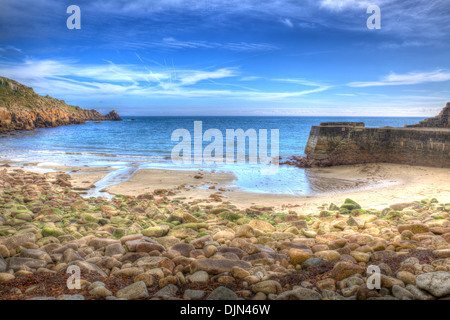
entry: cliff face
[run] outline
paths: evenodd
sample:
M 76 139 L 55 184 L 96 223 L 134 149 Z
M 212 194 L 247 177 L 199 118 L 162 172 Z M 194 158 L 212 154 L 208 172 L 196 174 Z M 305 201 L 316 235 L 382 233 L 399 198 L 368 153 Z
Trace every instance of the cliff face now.
M 41 96 L 35 93 L 33 89 L 14 81 L 0 76 L 0 132 L 19 130 L 31 130 L 36 128 L 51 127 L 72 124 L 80 124 L 86 121 L 118 121 L 122 120 L 117 113 L 113 111 L 104 116 L 95 110 L 88 110 L 66 104 L 63 100 L 59 100 L 48 96 Z
M 418 124 L 404 126 L 407 127 L 426 127 L 431 128 L 429 127 L 444 128 L 450 128 L 450 102 L 448 102 L 441 112 L 440 112 L 438 116 L 432 118 L 426 119 L 425 120 L 418 123 Z

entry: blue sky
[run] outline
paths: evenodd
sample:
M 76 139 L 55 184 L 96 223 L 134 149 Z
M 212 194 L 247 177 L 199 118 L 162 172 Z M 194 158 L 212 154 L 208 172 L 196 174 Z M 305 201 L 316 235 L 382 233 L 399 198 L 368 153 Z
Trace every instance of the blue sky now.
M 325 115 L 348 116 L 431 116 L 437 114 L 450 98 L 450 2 L 446 0 L 375 0 L 371 1 L 341 0 L 277 0 L 273 1 L 239 0 L 122 0 L 115 1 L 95 0 L 86 1 L 69 0 L 1 0 L 0 21 L 0 74 L 31 86 L 41 95 L 49 94 L 72 104 L 105 112 L 115 108 L 121 115 L 291 115 L 306 116 Z M 81 30 L 68 30 L 66 26 L 66 8 L 73 3 L 81 8 Z M 379 5 L 381 12 L 381 30 L 369 30 L 366 25 L 368 5 Z

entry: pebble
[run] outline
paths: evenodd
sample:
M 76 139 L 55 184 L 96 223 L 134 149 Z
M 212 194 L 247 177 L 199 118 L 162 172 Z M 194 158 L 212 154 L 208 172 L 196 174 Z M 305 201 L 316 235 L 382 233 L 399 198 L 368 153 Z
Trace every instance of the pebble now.
M 312 257 L 312 253 L 310 252 L 305 251 L 301 249 L 297 249 L 293 248 L 289 250 L 288 255 L 290 259 L 291 264 L 295 265 L 300 264 L 301 264 L 306 261 L 310 258 Z
M 235 292 L 225 287 L 221 286 L 215 289 L 214 289 L 206 299 L 207 300 L 236 300 L 239 298 L 238 297 Z
M 282 292 L 282 288 L 280 283 L 276 281 L 272 280 L 267 280 L 265 281 L 259 282 L 253 285 L 252 287 L 252 291 L 256 293 L 261 292 L 265 294 L 270 294 L 270 293 L 274 294 L 278 294 Z
M 434 297 L 443 297 L 450 294 L 450 273 L 443 271 L 439 271 L 435 272 L 432 272 L 421 274 L 416 277 L 416 286 L 420 289 L 426 290 L 426 291 L 431 293 Z
M 344 279 L 354 274 L 361 274 L 366 270 L 362 267 L 348 262 L 341 261 L 341 262 L 336 263 L 332 270 L 331 275 L 333 278 L 339 281 Z
M 183 298 L 189 300 L 200 300 L 205 296 L 205 292 L 201 290 L 197 290 L 187 289 L 184 293 Z
M 176 295 L 178 291 L 179 290 L 177 286 L 173 284 L 169 284 L 155 293 L 153 297 L 172 297 Z
M 146 284 L 142 281 L 138 281 L 133 284 L 126 287 L 122 289 L 117 292 L 116 297 L 120 298 L 124 298 L 128 300 L 132 300 L 136 299 L 145 298 L 149 296 Z
M 0 283 L 5 283 L 11 281 L 15 279 L 15 276 L 11 274 L 7 273 L 0 273 Z
M 107 289 L 103 286 L 97 286 L 89 292 L 90 295 L 101 298 L 105 298 L 113 295 L 112 292 Z
M 236 266 L 234 266 L 231 271 L 231 272 L 233 276 L 234 277 L 238 279 L 243 279 L 251 275 L 250 274 L 247 270 L 246 270 Z
M 310 289 L 304 288 L 296 288 L 296 289 L 288 291 L 286 291 L 282 293 L 277 296 L 276 300 L 322 300 L 322 296 L 317 292 Z
M 209 274 L 205 271 L 198 271 L 186 277 L 187 281 L 192 283 L 207 282 L 209 278 Z
M 396 274 L 396 278 L 400 280 L 406 284 L 407 286 L 408 284 L 415 285 L 416 283 L 416 277 L 413 273 L 406 271 L 400 271 Z
M 410 300 L 414 300 L 414 296 L 411 292 L 404 288 L 398 285 L 394 285 L 392 288 L 392 290 L 393 296 L 402 300 L 402 299 L 406 298 Z
M 69 176 L 59 176 L 0 171 L 0 201 L 3 205 L 0 217 L 0 238 L 0 282 L 6 289 L 6 294 L 23 294 L 8 281 L 36 274 L 40 277 L 59 277 L 71 264 L 106 278 L 118 276 L 131 277 L 135 283 L 118 291 L 116 296 L 100 281 L 91 283 L 83 279 L 81 287 L 88 288 L 91 297 L 110 300 L 146 299 L 158 284 L 161 289 L 151 299 L 179 299 L 178 294 L 183 293 L 183 299 L 242 299 L 265 300 L 284 299 L 369 300 L 388 299 L 409 300 L 448 299 L 450 294 L 449 274 L 450 268 L 450 228 L 448 210 L 450 205 L 439 203 L 434 199 L 416 202 L 399 212 L 392 209 L 345 212 L 337 206 L 324 205 L 320 216 L 301 212 L 285 214 L 285 210 L 276 211 L 269 207 L 257 206 L 242 210 L 226 202 L 216 203 L 217 198 L 211 198 L 208 203 L 183 204 L 165 197 L 173 194 L 172 190 L 162 190 L 139 197 L 117 196 L 112 201 L 100 198 L 81 198 L 70 190 Z M 298 287 L 283 288 L 277 280 L 289 273 L 312 267 L 322 269 L 327 273 L 304 279 Z M 378 265 L 382 272 L 380 290 L 369 290 L 366 284 L 366 267 L 371 264 Z M 210 285 L 214 283 L 220 285 L 207 296 L 208 291 L 196 290 L 198 285 Z M 32 285 L 24 288 L 25 296 L 37 292 L 43 287 Z M 57 295 L 58 300 L 85 299 L 80 295 Z M 342 208 L 359 207 L 354 201 L 347 199 Z M 428 250 L 416 258 L 410 256 L 412 250 Z M 433 259 L 426 259 L 429 251 L 433 253 Z M 2 186 L 9 190 L 2 193 Z M 407 259 L 397 259 L 407 255 Z M 36 297 L 46 299 L 55 297 Z
M 415 286 L 411 285 L 407 285 L 406 288 L 409 292 L 411 292 L 414 297 L 415 300 L 434 300 L 435 298 L 430 294 L 422 290 Z
M 6 271 L 7 269 L 8 264 L 7 263 L 1 255 L 0 256 L 0 273 L 2 273 Z
M 316 257 L 321 258 L 328 261 L 339 261 L 339 260 L 341 256 L 337 251 L 333 250 L 326 250 L 315 253 L 315 255 Z

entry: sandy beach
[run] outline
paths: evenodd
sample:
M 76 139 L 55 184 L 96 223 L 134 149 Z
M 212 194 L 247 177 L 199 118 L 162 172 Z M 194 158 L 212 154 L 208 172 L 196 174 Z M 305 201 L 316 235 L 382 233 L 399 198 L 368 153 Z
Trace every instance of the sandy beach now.
M 151 169 L 138 170 L 131 178 L 124 182 L 105 188 L 112 194 L 119 194 L 136 196 L 140 194 L 151 192 L 157 189 L 166 189 L 174 192 L 169 198 L 186 198 L 182 200 L 188 202 L 198 199 L 211 199 L 210 195 L 219 195 L 222 199 L 242 208 L 253 205 L 272 206 L 280 210 L 290 210 L 300 213 L 308 211 L 315 211 L 324 204 L 337 203 L 343 203 L 346 198 L 351 198 L 367 207 L 381 209 L 393 203 L 437 197 L 442 202 L 450 202 L 450 169 L 391 164 L 365 164 L 350 166 L 342 166 L 323 168 L 307 169 L 319 179 L 340 179 L 348 181 L 347 187 L 331 192 L 320 193 L 302 196 L 246 192 L 234 186 L 233 181 L 237 178 L 230 172 L 215 172 Z M 75 187 L 87 188 L 106 175 L 108 168 L 69 168 L 78 171 L 71 176 Z
M 248 192 L 233 184 L 237 178 L 231 172 L 194 170 L 141 169 L 137 171 L 127 180 L 102 189 L 112 195 L 118 194 L 136 196 L 159 189 L 171 190 L 169 199 L 177 199 L 187 203 L 197 200 L 213 201 L 211 197 L 217 194 L 224 203 L 228 201 L 239 208 L 244 208 L 255 205 L 266 206 L 271 206 L 278 210 L 294 211 L 300 214 L 307 212 L 315 212 L 319 209 L 332 203 L 343 203 L 346 198 L 351 198 L 367 207 L 378 209 L 382 209 L 393 203 L 398 203 L 434 197 L 443 202 L 450 202 L 450 169 L 382 163 L 365 164 L 306 169 L 317 183 L 326 183 L 330 181 L 346 181 L 344 185 L 330 187 L 335 191 L 323 192 L 318 192 L 308 195 L 297 195 Z M 81 191 L 86 191 L 94 189 L 97 182 L 104 178 L 115 169 L 108 167 L 42 166 L 36 167 L 34 165 L 21 167 L 28 171 L 43 171 L 47 170 L 70 173 L 73 186 Z M 14 162 L 9 162 L 14 169 Z

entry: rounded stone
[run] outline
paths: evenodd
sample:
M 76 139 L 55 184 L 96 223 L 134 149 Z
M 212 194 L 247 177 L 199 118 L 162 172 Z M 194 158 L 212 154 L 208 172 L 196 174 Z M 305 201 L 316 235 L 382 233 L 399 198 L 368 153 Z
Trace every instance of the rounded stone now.
M 145 286 L 149 287 L 153 286 L 155 280 L 153 276 L 151 274 L 147 273 L 143 273 L 143 274 L 138 275 L 134 278 L 134 282 L 142 281 L 147 285 Z
M 298 249 L 293 248 L 289 250 L 288 255 L 290 259 L 290 261 L 294 266 L 298 264 L 301 264 L 307 260 L 312 257 L 312 254 L 309 252 L 299 249 Z
M 250 274 L 249 272 L 239 267 L 235 266 L 234 266 L 231 271 L 234 278 L 241 279 L 243 279 L 249 276 Z
M 370 254 L 358 251 L 353 251 L 349 254 L 358 262 L 368 262 L 370 259 Z
M 450 273 L 443 271 L 438 271 L 436 272 L 432 272 L 421 274 L 416 277 L 416 286 L 420 289 L 426 290 L 432 294 L 436 297 L 442 297 L 450 294 Z
M 337 251 L 333 250 L 323 250 L 325 251 L 320 251 L 315 253 L 315 256 L 319 258 L 321 258 L 328 261 L 339 261 L 340 256 L 341 256 Z
M 252 291 L 256 293 L 261 292 L 265 294 L 277 294 L 281 293 L 282 289 L 281 285 L 279 282 L 272 280 L 268 280 L 260 282 L 259 282 L 253 285 L 252 287 Z
M 11 281 L 15 279 L 15 276 L 11 274 L 7 273 L 0 273 L 0 283 L 5 283 Z
M 123 298 L 128 300 L 132 300 L 137 299 L 148 297 L 148 292 L 146 284 L 142 281 L 138 281 L 131 285 L 124 288 L 120 290 L 116 293 L 117 298 Z
M 336 264 L 331 272 L 331 276 L 335 279 L 339 281 L 344 279 L 354 274 L 361 274 L 364 272 L 364 268 L 358 265 L 357 265 L 347 262 L 342 261 L 337 263 Z
M 102 286 L 98 286 L 90 291 L 90 295 L 100 298 L 105 298 L 108 296 L 112 296 L 112 292 L 109 290 Z
M 209 276 L 207 272 L 205 271 L 198 271 L 186 277 L 186 278 L 189 282 L 193 283 L 202 282 L 207 282 L 209 278 Z

